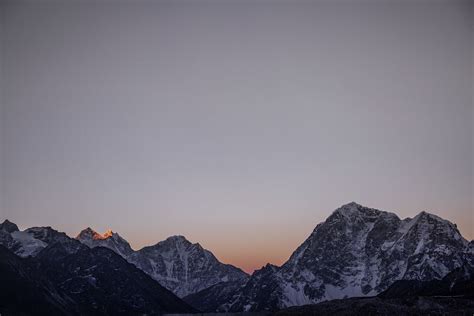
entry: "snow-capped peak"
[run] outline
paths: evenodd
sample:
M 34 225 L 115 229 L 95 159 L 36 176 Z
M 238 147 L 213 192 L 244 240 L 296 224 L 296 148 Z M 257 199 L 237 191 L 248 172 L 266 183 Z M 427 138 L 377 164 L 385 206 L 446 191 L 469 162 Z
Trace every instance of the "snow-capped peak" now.
M 347 223 L 351 225 L 356 224 L 360 222 L 371 223 L 375 222 L 377 220 L 390 220 L 398 221 L 400 220 L 396 214 L 372 208 L 366 207 L 355 202 L 351 202 L 344 205 L 333 211 L 325 222 L 332 223 L 338 222 L 342 220 Z
M 449 272 L 474 260 L 472 256 L 472 245 L 462 237 L 454 224 L 435 215 L 423 211 L 413 218 L 401 220 L 396 214 L 370 208 L 351 202 L 338 208 L 323 222 L 317 225 L 310 236 L 300 245 L 287 262 L 270 274 L 261 277 L 262 272 L 269 269 L 264 268 L 255 272 L 243 290 L 235 295 L 236 299 L 229 311 L 279 308 L 295 305 L 316 303 L 326 300 L 348 297 L 376 295 L 384 290 L 396 280 L 424 280 L 441 279 Z
M 356 208 L 356 209 L 365 207 L 360 204 L 354 201 L 351 202 L 350 202 L 341 206 L 341 208 L 352 209 Z
M 332 215 L 339 214 L 345 216 L 343 217 L 366 216 L 376 216 L 380 214 L 385 212 L 379 210 L 366 207 L 355 202 L 350 202 L 350 203 L 343 205 L 334 211 L 333 211 Z
M 434 214 L 424 211 L 421 212 L 413 218 L 413 220 L 418 222 L 422 221 L 426 221 L 430 219 L 436 221 L 440 222 L 447 225 L 454 227 L 454 224 L 453 224 L 447 220 L 444 219 Z
M 89 239 L 98 240 L 103 240 L 112 237 L 118 234 L 114 233 L 111 229 L 105 230 L 107 231 L 102 234 L 101 234 L 89 227 L 87 227 L 87 228 L 83 230 L 77 235 L 76 239 L 81 240 L 91 240 Z
M 152 246 L 148 246 L 141 249 L 133 254 L 129 261 L 147 273 L 161 284 L 172 291 L 177 295 L 181 297 L 194 293 L 224 281 L 229 281 L 240 280 L 248 277 L 246 273 L 235 267 L 219 262 L 217 258 L 209 251 L 205 249 L 198 243 L 193 243 L 188 240 L 182 235 L 174 235 Z
M 123 257 L 126 258 L 134 252 L 129 244 L 129 243 L 118 234 L 109 229 L 102 234 L 98 233 L 94 230 L 89 227 L 80 232 L 77 236 L 76 239 L 91 248 L 99 246 L 105 247 L 110 249 L 114 251 Z
M 413 218 L 404 220 L 402 225 L 400 225 L 399 231 L 403 233 L 407 233 L 415 228 L 425 227 L 425 229 L 433 233 L 440 234 L 447 234 L 456 238 L 457 239 L 463 239 L 455 224 L 451 223 L 451 222 L 431 213 L 425 212 L 427 211 L 422 211 Z
M 191 244 L 191 243 L 185 236 L 181 235 L 174 235 L 167 238 L 163 241 L 160 242 L 163 243 L 187 243 Z
M 16 254 L 22 257 L 35 256 L 48 246 L 48 245 L 58 243 L 62 244 L 68 252 L 73 253 L 80 247 L 80 243 L 68 237 L 65 233 L 56 231 L 50 227 L 32 227 L 20 232 L 16 225 L 10 222 L 5 221 L 0 228 L 0 243 L 8 248 Z

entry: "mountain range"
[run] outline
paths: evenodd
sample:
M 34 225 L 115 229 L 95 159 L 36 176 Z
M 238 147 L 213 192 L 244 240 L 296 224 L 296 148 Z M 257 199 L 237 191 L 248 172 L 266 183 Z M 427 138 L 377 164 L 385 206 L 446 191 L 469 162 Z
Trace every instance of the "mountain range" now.
M 396 214 L 366 207 L 353 202 L 336 209 L 324 222 L 317 225 L 313 231 L 282 266 L 268 264 L 250 275 L 231 265 L 222 263 L 210 252 L 197 243 L 192 243 L 182 236 L 173 236 L 154 245 L 135 251 L 125 239 L 110 230 L 101 235 L 90 228 L 83 229 L 74 239 L 49 227 L 35 227 L 20 231 L 16 225 L 6 220 L 0 227 L 0 241 L 2 258 L 0 274 L 19 275 L 14 284 L 25 293 L 32 293 L 39 288 L 44 295 L 40 301 L 53 302 L 45 307 L 52 306 L 50 314 L 63 314 L 64 310 L 72 315 L 84 313 L 97 315 L 120 314 L 204 311 L 208 312 L 275 311 L 291 307 L 357 297 L 372 297 L 396 292 L 397 287 L 406 291 L 410 285 L 428 282 L 439 282 L 455 271 L 463 271 L 470 277 L 474 266 L 474 243 L 463 238 L 455 224 L 427 212 L 422 212 L 413 218 L 400 219 Z M 0 312 L 6 313 L 17 305 L 3 306 L 4 296 L 0 296 Z M 20 267 L 16 274 L 10 273 L 14 266 Z
M 209 251 L 205 249 L 198 243 L 193 244 L 182 236 L 172 236 L 152 246 L 145 247 L 137 251 L 133 251 L 128 242 L 112 231 L 108 231 L 102 235 L 88 228 L 79 233 L 76 239 L 91 248 L 104 247 L 111 249 L 157 281 L 180 297 L 201 291 L 221 282 L 230 282 L 247 280 L 249 276 L 241 270 L 231 265 L 222 263 Z
M 49 227 L 34 227 L 21 232 L 15 224 L 5 221 L 0 227 L 0 274 L 2 281 L 0 285 L 0 314 L 5 315 L 159 315 L 166 313 L 184 313 L 197 311 L 116 253 L 105 247 L 91 248 L 72 238 Z

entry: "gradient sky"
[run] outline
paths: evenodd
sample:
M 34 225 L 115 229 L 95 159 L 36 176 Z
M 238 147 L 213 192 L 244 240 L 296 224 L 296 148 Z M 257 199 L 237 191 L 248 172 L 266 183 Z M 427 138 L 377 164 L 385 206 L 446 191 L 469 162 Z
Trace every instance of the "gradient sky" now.
M 464 237 L 474 239 L 472 57 L 473 52 L 472 5 L 468 1 L 290 2 L 251 1 L 161 2 L 10 1 L 1 3 L 1 85 L 0 220 L 8 218 L 22 227 L 50 225 L 73 236 L 88 225 L 101 232 L 110 227 L 131 242 L 135 249 L 179 233 L 213 251 L 219 259 L 250 271 L 267 263 L 281 264 L 291 253 L 335 208 L 350 201 L 412 217 L 424 209 L 457 223 Z

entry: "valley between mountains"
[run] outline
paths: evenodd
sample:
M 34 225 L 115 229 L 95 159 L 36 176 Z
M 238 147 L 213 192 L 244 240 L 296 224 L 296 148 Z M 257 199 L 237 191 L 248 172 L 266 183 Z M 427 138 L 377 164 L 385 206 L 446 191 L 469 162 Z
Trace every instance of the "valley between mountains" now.
M 400 219 L 396 214 L 362 206 L 353 202 L 336 209 L 324 222 L 317 225 L 308 237 L 282 266 L 268 264 L 250 275 L 233 265 L 221 263 L 213 254 L 198 243 L 192 243 L 183 236 L 174 236 L 136 251 L 118 233 L 109 231 L 101 235 L 88 227 L 72 238 L 49 227 L 32 227 L 21 232 L 14 223 L 5 220 L 0 226 L 0 314 L 5 315 L 32 315 L 36 313 L 52 315 L 157 315 L 165 313 L 278 311 L 282 315 L 309 312 L 301 306 L 318 306 L 319 313 L 334 313 L 334 304 L 349 307 L 367 303 L 386 308 L 387 299 L 396 300 L 389 306 L 401 306 L 400 298 L 434 295 L 443 289 L 442 294 L 472 297 L 474 280 L 474 242 L 465 239 L 454 224 L 433 214 L 422 212 L 413 218 Z

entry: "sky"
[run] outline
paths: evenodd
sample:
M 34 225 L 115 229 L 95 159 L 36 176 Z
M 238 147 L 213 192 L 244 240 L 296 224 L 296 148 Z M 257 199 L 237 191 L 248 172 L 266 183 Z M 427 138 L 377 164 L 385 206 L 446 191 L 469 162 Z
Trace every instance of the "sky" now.
M 468 1 L 239 1 L 177 1 L 5 1 L 1 3 L 0 80 L 0 221 L 7 218 L 24 228 L 32 226 L 51 226 L 72 236 L 89 226 L 100 232 L 110 228 L 128 240 L 134 249 L 153 244 L 171 235 L 183 235 L 213 252 L 221 261 L 252 271 L 268 263 L 281 264 L 334 209 L 349 202 L 394 212 L 402 219 L 426 210 L 456 223 L 466 239 L 474 239 L 473 160 L 473 10 Z

